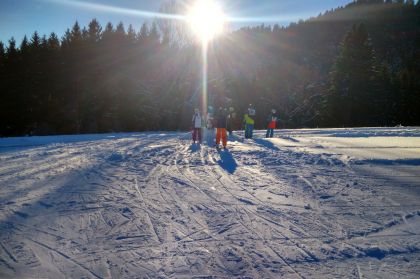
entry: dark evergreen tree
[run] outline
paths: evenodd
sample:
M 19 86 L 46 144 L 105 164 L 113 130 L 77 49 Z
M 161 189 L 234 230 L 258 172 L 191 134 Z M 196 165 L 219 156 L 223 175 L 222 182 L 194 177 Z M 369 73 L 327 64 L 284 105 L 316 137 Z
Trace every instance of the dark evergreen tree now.
M 19 74 L 19 69 L 21 69 L 19 61 L 20 59 L 18 51 L 16 47 L 16 42 L 13 37 L 9 41 L 9 43 L 5 55 L 5 59 L 4 66 L 5 64 L 4 79 L 4 90 L 0 91 L 1 100 L 0 104 L 1 122 L 1 131 L 2 135 L 12 136 L 24 134 L 24 123 L 22 115 L 24 107 L 21 102 L 21 96 L 19 88 L 15 85 L 22 84 Z
M 420 103 L 420 96 L 418 88 L 415 87 L 416 81 L 416 75 L 408 69 L 404 69 L 397 75 L 397 82 L 398 86 L 397 91 L 397 108 L 396 110 L 398 123 L 402 125 L 416 125 L 420 119 L 419 107 Z
M 88 38 L 89 42 L 93 43 L 97 43 L 100 41 L 101 37 L 102 28 L 99 23 L 96 19 L 94 19 L 89 23 L 88 28 Z
M 145 23 L 143 23 L 141 27 L 137 36 L 139 42 L 140 41 L 145 41 L 149 35 L 149 29 L 147 24 Z
M 4 81 L 4 77 L 5 63 L 6 55 L 4 46 L 3 42 L 0 41 L 0 78 L 0 86 L 3 86 Z
M 6 131 L 6 120 L 7 116 L 4 114 L 3 110 L 5 109 L 5 105 L 1 103 L 5 100 L 6 94 L 5 95 L 6 89 L 6 64 L 5 66 L 6 58 L 6 51 L 3 42 L 0 41 L 0 101 L 0 137 L 2 133 Z
M 395 80 L 393 77 L 388 65 L 384 64 L 380 69 L 378 78 L 379 84 L 378 90 L 379 90 L 382 96 L 379 96 L 377 101 L 379 118 L 378 119 L 378 124 L 381 126 L 393 125 L 397 125 L 397 115 L 396 117 L 398 100 L 397 99 L 397 89 L 398 89 L 395 85 Z
M 378 100 L 381 92 L 378 92 L 378 73 L 377 73 L 374 53 L 365 24 L 359 24 L 354 26 L 346 36 L 341 46 L 341 52 L 331 72 L 331 85 L 327 102 L 328 119 L 333 126 L 356 126 L 375 125 L 378 117 Z

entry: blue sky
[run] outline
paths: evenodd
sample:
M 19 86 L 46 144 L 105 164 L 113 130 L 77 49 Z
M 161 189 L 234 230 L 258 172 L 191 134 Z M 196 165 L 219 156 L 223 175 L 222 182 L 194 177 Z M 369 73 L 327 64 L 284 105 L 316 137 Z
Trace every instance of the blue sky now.
M 0 0 L 0 41 L 7 42 L 13 35 L 19 44 L 25 34 L 29 36 L 36 30 L 41 34 L 49 34 L 53 31 L 61 37 L 67 28 L 71 27 L 76 20 L 84 27 L 93 18 L 97 18 L 103 26 L 109 21 L 115 24 L 121 21 L 127 26 L 131 23 L 137 30 L 144 21 L 152 21 L 150 17 L 120 13 L 83 8 L 65 4 L 65 2 L 77 1 L 112 6 L 121 8 L 156 12 L 165 0 L 48 0 Z M 249 22 L 244 22 L 240 24 L 235 24 L 236 27 L 265 23 L 271 25 L 275 23 L 286 25 L 291 22 L 317 15 L 321 12 L 351 3 L 352 0 L 238 0 L 219 0 L 228 15 L 235 17 L 243 17 L 254 18 Z M 256 22 L 256 18 L 261 18 L 261 23 Z

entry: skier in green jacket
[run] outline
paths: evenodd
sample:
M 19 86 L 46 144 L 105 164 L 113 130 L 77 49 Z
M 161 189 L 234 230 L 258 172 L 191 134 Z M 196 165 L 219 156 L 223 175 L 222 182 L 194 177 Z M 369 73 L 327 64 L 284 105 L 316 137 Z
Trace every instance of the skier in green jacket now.
M 255 122 L 255 118 L 256 112 L 251 103 L 248 108 L 247 112 L 244 116 L 243 122 L 245 126 L 245 138 L 247 139 L 251 139 L 253 136 L 253 131 Z

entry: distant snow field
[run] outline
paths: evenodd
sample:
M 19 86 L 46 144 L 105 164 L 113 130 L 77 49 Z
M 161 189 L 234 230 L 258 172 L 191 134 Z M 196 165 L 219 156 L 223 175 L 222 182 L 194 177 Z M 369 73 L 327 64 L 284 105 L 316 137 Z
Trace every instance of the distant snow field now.
M 415 159 L 420 159 L 420 134 L 415 130 L 401 130 L 401 134 L 397 134 L 395 130 L 371 129 L 373 130 L 370 134 L 360 129 L 352 131 L 351 135 L 346 129 L 346 134 L 339 130 L 333 130 L 328 133 L 324 130 L 313 130 L 311 134 L 304 130 L 301 130 L 301 135 L 298 131 L 292 132 L 293 136 L 289 138 L 285 137 L 270 140 L 280 147 L 295 147 L 298 151 L 309 152 L 319 154 L 325 153 L 330 154 L 336 154 L 342 156 L 347 156 L 347 158 L 355 161 L 362 160 L 388 160 L 390 164 L 396 163 L 400 160 Z
M 145 133 L 7 138 L 0 139 L 0 278 L 319 278 L 420 278 L 420 128 L 390 128 L 276 130 L 274 139 L 264 139 L 265 131 L 257 131 L 254 139 L 244 141 L 242 132 L 235 132 L 229 142 L 227 151 L 191 144 L 188 133 Z

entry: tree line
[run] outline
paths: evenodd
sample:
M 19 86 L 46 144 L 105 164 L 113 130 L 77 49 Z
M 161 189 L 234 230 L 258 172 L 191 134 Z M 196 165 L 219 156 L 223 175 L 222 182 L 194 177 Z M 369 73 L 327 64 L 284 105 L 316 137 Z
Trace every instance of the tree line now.
M 257 109 L 257 128 L 264 127 L 266 115 L 273 108 L 278 110 L 283 128 L 419 125 L 420 89 L 420 51 L 420 5 L 411 1 L 391 1 L 363 0 L 326 12 L 308 20 L 293 23 L 286 27 L 264 25 L 227 32 L 209 44 L 208 62 L 208 78 L 209 104 L 215 106 L 227 105 L 235 108 L 239 115 L 251 104 Z M 35 32 L 18 43 L 12 37 L 6 44 L 0 43 L 0 136 L 6 136 L 160 130 L 183 130 L 189 128 L 193 109 L 201 105 L 201 46 L 185 35 L 183 27 L 166 20 L 143 24 L 139 30 L 119 24 L 114 27 L 110 22 L 103 28 L 95 18 L 85 28 L 76 23 L 60 39 L 54 32 L 47 37 Z

